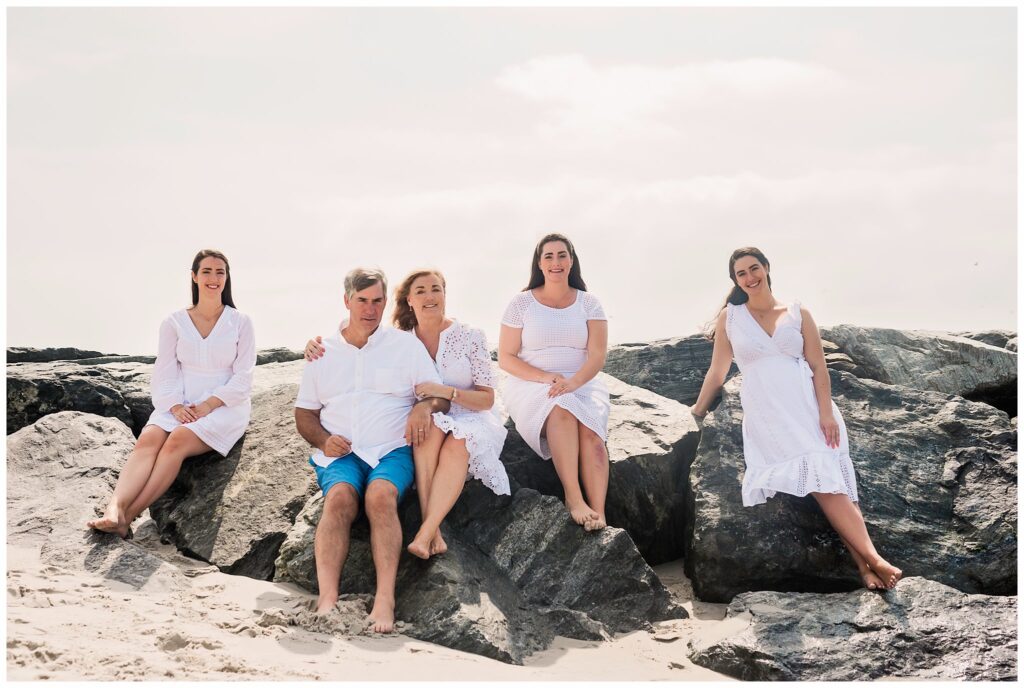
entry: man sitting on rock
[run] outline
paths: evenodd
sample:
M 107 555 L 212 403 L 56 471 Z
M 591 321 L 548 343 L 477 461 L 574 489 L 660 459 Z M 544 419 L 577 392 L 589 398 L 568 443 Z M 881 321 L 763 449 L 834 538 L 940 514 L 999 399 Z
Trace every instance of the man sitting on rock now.
M 338 601 L 340 575 L 349 550 L 350 528 L 363 501 L 371 530 L 371 547 L 378 585 L 369 619 L 377 633 L 394 630 L 395 582 L 403 537 L 396 507 L 415 479 L 411 447 L 424 439 L 434 411 L 449 411 L 450 401 L 433 397 L 417 402 L 413 387 L 424 382 L 442 383 L 426 350 L 413 334 L 380 324 L 386 303 L 386 278 L 380 270 L 357 268 L 346 274 L 344 302 L 350 316 L 332 336 L 324 339 L 325 355 L 305 365 L 294 413 L 299 434 L 317 449 L 310 459 L 325 497 L 322 515 L 315 534 L 315 555 L 319 594 L 317 613 L 328 613 Z

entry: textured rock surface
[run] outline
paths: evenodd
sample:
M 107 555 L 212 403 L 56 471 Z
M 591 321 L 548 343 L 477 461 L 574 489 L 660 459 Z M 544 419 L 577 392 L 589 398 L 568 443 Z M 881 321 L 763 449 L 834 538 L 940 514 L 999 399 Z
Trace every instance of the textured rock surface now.
M 1016 352 L 1017 350 L 1017 333 L 1010 330 L 986 330 L 988 331 L 968 332 L 963 332 L 951 333 L 955 336 L 964 337 L 994 346 Z
M 699 430 L 687 407 L 676 402 L 602 374 L 602 378 L 608 387 L 612 405 L 609 421 L 608 447 L 610 464 L 607 516 L 609 524 L 626 529 L 648 562 L 655 564 L 678 558 L 683 554 L 686 475 L 699 435 Z M 511 424 L 502 458 L 510 477 L 517 484 L 563 500 L 564 495 L 552 462 L 541 459 L 528 447 Z
M 8 544 L 39 545 L 42 561 L 63 568 L 89 571 L 135 588 L 174 585 L 179 578 L 175 568 L 118 536 L 89 531 L 85 525 L 109 499 L 121 464 L 134 445 L 134 436 L 120 420 L 76 412 L 51 414 L 7 437 L 7 508 Z
M 727 622 L 738 630 L 722 640 L 692 641 L 690 657 L 694 663 L 745 680 L 788 680 L 849 681 L 899 678 L 963 680 L 1015 680 L 1017 676 L 1017 597 L 970 595 L 922 578 L 903 579 L 895 590 L 880 594 L 864 590 L 842 594 L 806 594 L 759 592 L 739 594 L 729 606 Z
M 246 434 L 225 458 L 213 453 L 186 460 L 175 483 L 165 496 L 152 505 L 149 512 L 164 536 L 183 551 L 208 561 L 226 572 L 264 579 L 272 577 L 279 547 L 301 508 L 317 490 L 314 474 L 304 459 L 309 453 L 308 445 L 295 430 L 292 412 L 298 384 L 277 386 L 254 396 L 252 417 Z
M 865 328 L 848 325 L 840 325 L 822 329 L 822 335 L 836 344 L 862 368 L 868 377 L 882 382 L 924 390 L 967 396 L 1010 385 L 1016 385 L 1017 373 L 1017 354 L 982 342 L 939 332 L 905 331 L 880 328 Z
M 257 353 L 257 366 L 261 366 L 270 363 L 276 363 L 294 361 L 303 359 L 303 353 L 280 347 L 262 350 Z
M 607 355 L 604 372 L 629 384 L 646 389 L 689 406 L 695 403 L 711 360 L 713 342 L 698 334 L 684 337 L 661 340 L 648 343 L 622 344 L 611 347 Z M 738 372 L 734 363 L 729 370 L 729 378 Z
M 469 483 L 443 529 L 450 552 L 425 562 L 403 553 L 397 584 L 397 617 L 411 624 L 407 632 L 414 637 L 513 663 L 550 643 L 555 633 L 573 638 L 596 639 L 618 632 L 647 627 L 651 621 L 685 616 L 640 556 L 625 531 L 610 528 L 598 533 L 587 533 L 571 522 L 559 501 L 524 488 L 511 497 L 497 497 L 475 481 Z M 318 495 L 307 504 L 281 549 L 275 579 L 294 582 L 316 590 L 313 539 L 323 501 Z M 342 576 L 342 592 L 373 592 L 374 580 L 365 521 L 356 521 L 349 558 Z M 403 506 L 403 529 L 408 538 L 418 520 L 418 509 L 410 499 Z
M 99 352 L 88 350 L 82 350 L 70 347 L 47 348 L 39 349 L 27 347 L 7 347 L 7 363 L 36 362 L 48 362 L 60 360 L 69 360 L 99 357 L 110 355 Z
M 1017 461 L 1015 429 L 1004 412 L 957 397 L 892 386 L 832 371 L 833 396 L 846 420 L 864 517 L 877 549 L 907 574 L 923 576 L 971 593 L 1012 594 L 1016 592 Z M 690 477 L 694 511 L 685 566 L 699 598 L 725 603 L 738 593 L 750 590 L 830 591 L 854 589 L 860 582 L 847 554 L 811 497 L 798 498 L 780 493 L 761 506 L 742 507 L 740 488 L 744 468 L 738 378 L 726 385 L 721 405 L 707 418 Z

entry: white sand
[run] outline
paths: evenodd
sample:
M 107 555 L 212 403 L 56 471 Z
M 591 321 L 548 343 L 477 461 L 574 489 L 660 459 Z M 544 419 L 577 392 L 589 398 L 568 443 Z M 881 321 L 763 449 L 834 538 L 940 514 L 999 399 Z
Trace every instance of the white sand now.
M 173 547 L 160 544 L 151 521 L 138 526 L 135 542 L 180 570 L 179 583 L 158 576 L 140 590 L 81 570 L 67 570 L 40 563 L 37 546 L 15 545 L 7 549 L 8 585 L 7 678 L 11 680 L 233 680 L 237 679 L 402 680 L 728 680 L 724 676 L 691 664 L 686 656 L 687 640 L 696 634 L 706 637 L 729 634 L 736 622 L 722 622 L 726 605 L 695 602 L 679 561 L 657 567 L 658 575 L 692 616 L 688 619 L 658 623 L 653 632 L 635 632 L 617 637 L 610 643 L 558 638 L 550 649 L 527 658 L 527 666 L 515 666 L 401 636 L 366 635 L 362 630 L 362 599 L 347 599 L 327 624 L 308 613 L 315 597 L 297 587 L 224 574 L 209 565 L 181 556 Z

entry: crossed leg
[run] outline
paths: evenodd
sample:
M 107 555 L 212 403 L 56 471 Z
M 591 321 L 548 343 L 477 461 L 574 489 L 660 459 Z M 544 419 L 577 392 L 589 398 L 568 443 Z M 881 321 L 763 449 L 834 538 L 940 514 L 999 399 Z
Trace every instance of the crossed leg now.
M 892 589 L 902 577 L 902 571 L 885 560 L 878 554 L 868 534 L 863 517 L 858 507 L 844 494 L 812 493 L 827 518 L 853 556 L 866 585 L 870 588 L 871 579 L 863 574 L 862 564 L 877 577 L 883 588 Z
M 124 536 L 127 532 L 128 525 L 161 496 L 162 496 L 175 480 L 185 459 L 211 451 L 210 447 L 186 427 L 180 426 L 172 431 L 164 442 L 156 458 L 151 472 L 143 488 L 125 511 L 126 524 Z
M 434 554 L 441 554 L 447 551 L 447 547 L 440 535 L 439 526 L 458 499 L 463 489 L 468 471 L 469 454 L 464 440 L 448 435 L 441 445 L 426 507 L 423 511 L 424 516 L 421 527 L 408 547 L 408 551 L 418 557 L 425 559 Z
M 413 447 L 416 489 L 420 508 L 421 518 L 425 520 L 428 512 L 428 505 L 433 487 L 434 477 L 437 471 L 441 447 L 446 437 L 445 433 L 431 422 L 427 435 L 418 446 Z M 408 549 L 414 555 L 424 559 L 447 548 L 438 530 L 434 536 L 425 543 L 421 540 L 414 539 Z
M 130 522 L 126 517 L 126 511 L 145 486 L 151 474 L 158 455 L 170 433 L 155 425 L 147 425 L 141 433 L 120 474 L 113 494 L 102 516 L 87 522 L 87 527 L 110 533 L 117 533 L 123 537 L 127 534 Z
M 551 452 L 555 469 L 564 490 L 566 506 L 573 520 L 579 525 L 586 526 L 587 522 L 599 520 L 602 516 L 590 506 L 584 498 L 580 484 L 580 423 L 572 413 L 561 407 L 556 405 L 547 417 L 541 431 L 541 435 L 546 437 Z

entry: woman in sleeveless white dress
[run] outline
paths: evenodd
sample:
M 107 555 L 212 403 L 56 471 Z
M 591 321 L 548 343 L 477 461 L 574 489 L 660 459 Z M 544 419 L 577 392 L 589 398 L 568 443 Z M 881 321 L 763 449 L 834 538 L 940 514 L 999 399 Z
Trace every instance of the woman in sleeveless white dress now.
M 467 479 L 472 475 L 497 494 L 510 495 L 510 484 L 500 457 L 507 433 L 494 394 L 496 383 L 493 367 L 483 332 L 445 316 L 445 283 L 442 273 L 434 270 L 418 270 L 408 275 L 396 289 L 393 320 L 396 327 L 414 332 L 434 360 L 443 384 L 424 383 L 416 387 L 418 397 L 437 397 L 452 400 L 448 413 L 434 412 L 431 430 L 413 449 L 417 492 L 423 517 L 421 527 L 407 549 L 421 559 L 448 551 L 439 528 L 444 518 L 456 502 Z M 307 343 L 306 358 L 313 361 L 324 352 L 317 337 Z
M 813 495 L 853 557 L 868 589 L 893 588 L 903 573 L 880 557 L 872 544 L 859 509 L 855 475 L 850 458 L 846 428 L 838 408 L 831 398 L 830 382 L 817 328 L 809 313 L 797 301 L 787 307 L 779 303 L 771 293 L 770 265 L 760 250 L 749 246 L 732 253 L 729 268 L 734 287 L 712 330 L 714 345 L 712 362 L 692 413 L 702 419 L 722 386 L 733 357 L 742 375 L 740 398 L 744 413 L 742 428 L 746 469 L 742 486 L 743 506 L 759 505 L 778 492 L 800 496 Z
M 192 308 L 175 312 L 161 323 L 158 353 L 151 379 L 154 410 L 119 476 L 114 493 L 102 517 L 88 522 L 89 527 L 127 537 L 133 520 L 171 486 L 186 458 L 211 451 L 226 455 L 243 434 L 249 422 L 251 384 L 256 358 L 253 329 L 250 319 L 234 308 L 229 267 L 226 257 L 220 252 L 205 249 L 197 254 L 192 265 Z
M 522 439 L 543 459 L 552 459 L 564 490 L 566 505 L 573 519 L 589 531 L 606 526 L 605 507 L 609 470 L 606 446 L 610 400 L 605 384 L 595 377 L 604 365 L 607 349 L 607 319 L 598 300 L 586 291 L 575 250 L 567 238 L 556 233 L 543 237 L 534 251 L 530 282 L 525 290 L 512 299 L 503 316 L 499 346 L 499 365 L 511 375 L 504 384 L 503 399 Z

